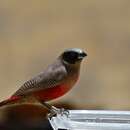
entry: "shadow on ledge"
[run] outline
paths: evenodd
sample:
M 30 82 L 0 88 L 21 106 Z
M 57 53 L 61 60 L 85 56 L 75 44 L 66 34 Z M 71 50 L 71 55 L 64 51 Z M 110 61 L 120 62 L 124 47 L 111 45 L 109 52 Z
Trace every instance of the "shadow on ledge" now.
M 5 108 L 2 109 L 4 109 L 2 115 L 3 118 L 2 119 L 0 122 L 0 130 L 52 130 L 52 128 L 49 122 L 46 117 L 48 112 L 45 108 L 39 105 L 20 105 L 18 106 L 13 106 Z M 72 107 L 72 105 L 65 103 L 58 105 L 54 105 L 57 107 L 61 108 L 61 106 L 65 108 L 74 109 L 74 107 Z

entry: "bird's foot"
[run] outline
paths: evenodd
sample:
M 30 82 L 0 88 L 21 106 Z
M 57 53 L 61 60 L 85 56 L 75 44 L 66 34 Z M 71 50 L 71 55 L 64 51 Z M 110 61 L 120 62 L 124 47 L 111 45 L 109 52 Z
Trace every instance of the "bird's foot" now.
M 52 113 L 48 114 L 49 119 L 50 118 L 51 118 L 55 116 L 59 115 L 63 116 L 64 115 L 68 117 L 69 115 L 69 111 L 63 108 L 60 108 L 60 109 L 53 106 L 52 107 L 50 111 Z

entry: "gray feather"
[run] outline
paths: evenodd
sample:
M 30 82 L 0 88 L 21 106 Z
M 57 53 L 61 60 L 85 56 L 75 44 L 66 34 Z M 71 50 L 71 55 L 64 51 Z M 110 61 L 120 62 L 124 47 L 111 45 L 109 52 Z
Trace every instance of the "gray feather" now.
M 63 82 L 67 76 L 67 72 L 65 67 L 61 61 L 59 60 L 57 60 L 54 64 L 50 65 L 46 70 L 30 80 L 29 80 L 22 85 L 20 89 L 16 91 L 16 93 L 12 96 L 25 96 L 25 95 L 35 91 L 41 90 L 53 87 Z

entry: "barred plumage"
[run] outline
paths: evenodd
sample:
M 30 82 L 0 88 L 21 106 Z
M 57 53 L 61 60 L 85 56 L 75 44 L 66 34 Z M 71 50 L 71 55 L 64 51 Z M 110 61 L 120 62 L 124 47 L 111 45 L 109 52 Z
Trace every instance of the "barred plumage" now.
M 19 90 L 15 92 L 16 93 L 12 96 L 24 96 L 29 93 L 33 91 L 33 90 L 36 91 L 45 89 L 52 88 L 57 85 L 61 83 L 62 82 L 64 81 L 67 76 L 67 72 L 65 67 L 61 65 L 61 62 L 58 62 L 58 65 L 56 62 L 55 67 L 53 64 L 53 68 L 51 65 L 48 69 L 48 71 L 44 71 L 44 73 L 41 73 L 35 77 L 30 80 L 29 80 L 23 84 Z
M 36 82 L 34 80 L 30 80 L 26 82 L 25 82 L 18 91 L 16 91 L 15 95 L 14 93 L 15 96 L 22 95 L 22 93 L 26 91 L 27 89 L 36 87 Z

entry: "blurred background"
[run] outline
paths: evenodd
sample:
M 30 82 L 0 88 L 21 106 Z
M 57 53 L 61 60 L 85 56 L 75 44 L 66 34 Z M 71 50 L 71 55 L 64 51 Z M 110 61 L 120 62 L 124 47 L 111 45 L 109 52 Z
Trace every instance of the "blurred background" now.
M 52 63 L 59 54 L 66 48 L 81 48 L 87 52 L 88 56 L 84 61 L 82 65 L 80 80 L 72 90 L 63 97 L 51 102 L 53 105 L 58 104 L 59 107 L 65 106 L 70 109 L 105 109 L 126 110 L 130 110 L 130 12 L 130 1 L 128 0 L 86 0 L 31 0 L 25 1 L 27 0 L 1 0 L 0 3 L 0 101 L 7 98 L 15 92 L 24 82 L 32 77 L 46 68 L 48 64 Z M 10 109 L 12 114 L 12 109 L 2 108 L 0 112 L 2 119 L 11 114 L 7 114 Z M 20 110 L 13 111 L 13 113 L 19 113 L 24 111 L 20 107 Z M 38 108 L 34 108 L 40 113 L 42 110 Z M 36 114 L 38 119 L 41 114 Z M 29 110 L 32 114 L 33 108 Z M 28 111 L 21 115 L 26 115 Z

